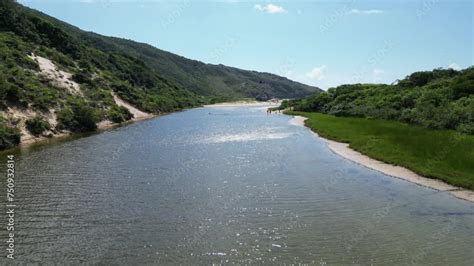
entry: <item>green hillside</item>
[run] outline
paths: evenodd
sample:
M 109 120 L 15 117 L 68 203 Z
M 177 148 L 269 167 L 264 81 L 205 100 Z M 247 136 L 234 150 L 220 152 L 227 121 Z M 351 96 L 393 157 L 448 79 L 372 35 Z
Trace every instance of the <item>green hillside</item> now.
M 319 90 L 275 75 L 246 71 L 224 66 L 209 65 L 160 50 L 148 45 L 121 39 L 103 36 L 82 30 L 37 11 L 25 7 L 12 0 L 1 0 L 0 5 L 0 149 L 9 148 L 19 143 L 27 135 L 31 137 L 52 136 L 71 131 L 87 131 L 94 130 L 99 122 L 109 121 L 117 123 L 133 119 L 131 109 L 124 106 L 117 101 L 125 102 L 144 112 L 156 114 L 170 112 L 213 102 L 240 97 L 253 97 L 268 98 L 273 97 L 288 98 L 308 95 Z
M 82 45 L 107 53 L 120 53 L 139 60 L 158 72 L 160 76 L 199 95 L 211 96 L 263 98 L 294 98 L 306 96 L 312 93 L 322 91 L 318 88 L 306 85 L 273 74 L 239 69 L 222 65 L 207 64 L 158 49 L 150 45 L 125 39 L 104 36 L 91 32 L 87 32 L 37 11 L 24 7 L 18 7 L 21 12 L 32 15 L 50 23 L 72 37 Z
M 222 96 L 226 96 L 260 98 L 293 98 L 305 96 L 320 90 L 317 88 L 305 85 L 274 74 L 243 70 L 222 65 L 218 65 L 206 64 L 195 60 L 191 60 L 168 52 L 157 49 L 147 44 L 139 43 L 128 40 L 110 37 L 106 37 L 83 31 L 81 36 L 88 44 L 101 50 L 106 50 L 112 47 L 118 51 L 127 53 L 142 60 L 159 71 L 162 76 L 198 94 L 211 96 L 215 95 Z
M 317 94 L 301 99 L 284 102 L 281 108 L 292 106 L 295 111 L 316 112 L 342 116 L 365 117 L 399 121 L 434 129 L 451 129 L 468 134 L 474 134 L 474 67 L 470 67 L 460 71 L 449 69 L 436 69 L 432 71 L 416 72 L 399 81 L 392 85 L 376 84 L 363 84 L 343 85 L 330 89 L 326 92 Z

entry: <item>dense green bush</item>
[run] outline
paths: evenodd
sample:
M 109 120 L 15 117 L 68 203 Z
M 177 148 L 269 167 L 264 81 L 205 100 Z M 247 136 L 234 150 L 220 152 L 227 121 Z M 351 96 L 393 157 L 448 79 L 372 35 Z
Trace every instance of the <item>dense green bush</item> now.
M 20 142 L 21 135 L 19 130 L 15 128 L 8 126 L 4 119 L 0 119 L 0 149 L 7 149 L 19 144 Z
M 326 92 L 320 93 L 298 100 L 285 101 L 280 108 L 286 108 L 291 107 L 298 111 L 317 112 L 332 114 L 338 116 L 351 116 L 397 120 L 420 125 L 428 128 L 439 129 L 454 129 L 464 133 L 474 134 L 474 66 L 461 71 L 457 71 L 450 69 L 436 69 L 432 71 L 418 72 L 412 74 L 400 81 L 396 85 L 368 84 L 343 85 L 330 89 Z
M 84 84 L 88 84 L 92 83 L 92 78 L 90 73 L 85 71 L 80 71 L 82 72 L 75 73 L 72 77 L 73 80 L 78 83 Z
M 50 130 L 51 126 L 48 122 L 41 117 L 40 116 L 36 116 L 36 117 L 31 118 L 26 121 L 26 127 L 30 133 L 36 136 L 37 136 L 48 130 Z
M 59 112 L 57 116 L 58 122 L 58 129 L 64 129 L 69 130 L 75 132 L 81 132 L 92 131 L 96 129 L 97 127 L 96 123 L 98 119 L 97 112 L 85 102 L 81 100 L 76 100 L 74 101 L 70 101 L 68 105 Z
M 122 106 L 119 106 L 115 105 L 109 110 L 108 114 L 108 118 L 113 122 L 117 123 L 121 123 L 129 120 L 133 118 L 133 114 L 130 113 L 128 109 Z

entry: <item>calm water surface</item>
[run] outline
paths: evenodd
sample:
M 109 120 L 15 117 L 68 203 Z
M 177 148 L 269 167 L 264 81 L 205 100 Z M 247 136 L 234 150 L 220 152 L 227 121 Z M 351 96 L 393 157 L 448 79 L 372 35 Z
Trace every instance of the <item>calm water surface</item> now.
M 373 171 L 335 155 L 307 129 L 289 124 L 290 117 L 282 115 L 267 116 L 262 108 L 199 108 L 154 119 L 67 142 L 24 151 L 17 156 L 16 196 L 18 201 L 16 235 L 16 262 L 127 264 L 281 264 L 285 263 L 332 264 L 367 264 L 382 265 L 393 264 L 474 265 L 474 204 Z M 2 195 L 0 211 L 5 212 L 5 199 Z M 6 239 L 6 230 L 1 230 L 1 240 Z M 6 251 L 2 248 L 2 263 Z M 4 177 L 0 183 L 5 188 Z

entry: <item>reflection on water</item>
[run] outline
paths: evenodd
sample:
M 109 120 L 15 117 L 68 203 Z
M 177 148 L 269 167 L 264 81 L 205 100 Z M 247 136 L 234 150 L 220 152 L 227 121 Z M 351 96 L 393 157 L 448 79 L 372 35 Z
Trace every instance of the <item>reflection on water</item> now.
M 291 125 L 287 116 L 266 114 L 261 108 L 200 108 L 134 124 L 84 138 L 23 152 L 17 159 L 17 197 L 19 201 L 16 256 L 19 262 L 130 264 L 154 263 L 165 264 L 257 263 L 400 264 L 474 265 L 474 204 L 454 198 L 448 194 L 421 187 L 370 170 L 334 155 L 305 128 Z M 6 239 L 6 232 L 1 230 L 1 239 Z
M 218 133 L 209 137 L 202 137 L 202 139 L 196 140 L 201 143 L 214 143 L 237 142 L 257 141 L 262 140 L 283 139 L 291 136 L 293 134 L 290 132 L 282 132 L 282 127 L 273 127 L 271 128 L 260 128 L 247 132 L 243 132 L 236 134 L 220 134 Z

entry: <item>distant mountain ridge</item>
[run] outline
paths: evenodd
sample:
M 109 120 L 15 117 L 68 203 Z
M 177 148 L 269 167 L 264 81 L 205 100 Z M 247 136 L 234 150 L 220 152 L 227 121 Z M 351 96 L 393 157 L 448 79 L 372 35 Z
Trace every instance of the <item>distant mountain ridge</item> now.
M 103 36 L 95 33 L 82 31 L 78 28 L 35 10 L 23 6 L 12 0 L 0 0 L 0 149 L 9 148 L 21 142 L 27 142 L 72 131 L 88 131 L 133 119 L 142 119 L 155 114 L 165 113 L 210 103 L 241 98 L 292 98 L 306 96 L 321 90 L 273 74 L 248 71 L 221 65 L 212 65 L 189 59 L 155 48 L 149 45 L 128 40 Z
M 208 64 L 165 51 L 148 44 L 120 38 L 105 36 L 92 32 L 88 32 L 35 10 L 23 7 L 28 12 L 44 19 L 73 36 L 82 43 L 86 45 L 107 53 L 114 52 L 119 52 L 138 59 L 157 71 L 160 76 L 182 87 L 200 95 L 213 96 L 264 98 L 294 98 L 306 96 L 322 90 L 316 87 L 303 84 L 274 74 L 240 69 L 228 66 Z
M 94 33 L 86 32 L 81 36 L 91 45 L 100 50 L 107 49 L 101 45 L 108 44 L 106 47 L 114 46 L 119 51 L 124 52 L 136 57 L 157 69 L 162 76 L 198 94 L 210 96 L 215 95 L 224 96 L 273 98 L 271 97 L 284 98 L 295 98 L 307 95 L 321 90 L 318 88 L 299 83 L 277 75 L 269 73 L 245 70 L 227 66 L 220 64 L 218 65 L 208 64 L 195 60 L 188 59 L 184 57 L 158 49 L 150 45 L 113 37 L 105 37 Z M 101 43 L 93 43 L 99 39 Z

